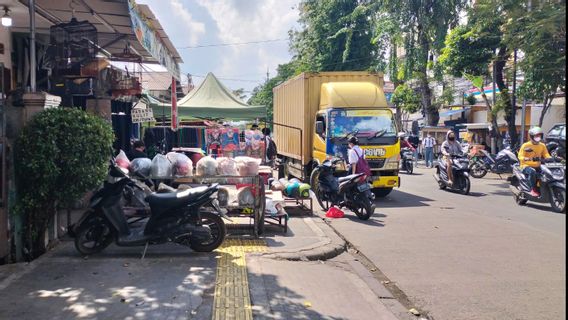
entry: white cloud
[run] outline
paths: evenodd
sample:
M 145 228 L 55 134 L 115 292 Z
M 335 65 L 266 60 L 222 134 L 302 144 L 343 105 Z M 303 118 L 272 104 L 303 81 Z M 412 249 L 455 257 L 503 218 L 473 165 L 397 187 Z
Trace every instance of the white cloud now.
M 186 26 L 184 30 L 188 31 L 189 45 L 196 45 L 199 41 L 201 36 L 205 34 L 205 24 L 194 20 L 191 14 L 183 5 L 179 0 L 171 0 L 170 4 L 175 17 L 179 19 L 179 21 L 183 21 Z

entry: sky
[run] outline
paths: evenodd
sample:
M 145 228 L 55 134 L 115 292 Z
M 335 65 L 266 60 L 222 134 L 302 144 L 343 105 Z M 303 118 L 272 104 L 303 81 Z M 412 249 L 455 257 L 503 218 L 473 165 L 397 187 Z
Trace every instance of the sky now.
M 158 19 L 184 61 L 180 67 L 182 76 L 188 73 L 192 74 L 194 82 L 197 86 L 208 72 L 212 72 L 229 88 L 233 90 L 243 88 L 248 96 L 252 89 L 266 80 L 268 70 L 270 77 L 274 77 L 278 65 L 289 61 L 291 57 L 288 46 L 288 30 L 298 27 L 298 0 L 137 0 L 137 3 L 147 4 Z M 209 46 L 212 45 L 264 41 L 267 40 L 278 40 L 269 42 L 223 46 Z M 203 46 L 197 49 L 187 47 Z

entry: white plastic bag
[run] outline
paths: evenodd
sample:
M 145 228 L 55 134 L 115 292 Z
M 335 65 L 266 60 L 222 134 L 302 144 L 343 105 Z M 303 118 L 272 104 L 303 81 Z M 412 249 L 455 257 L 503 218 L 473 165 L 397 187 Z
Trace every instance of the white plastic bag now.
M 196 169 L 196 175 L 201 176 L 215 176 L 217 173 L 217 163 L 211 156 L 207 156 L 202 158 L 197 162 Z
M 129 170 L 134 173 L 138 173 L 146 177 L 147 177 L 151 174 L 152 162 L 150 159 L 146 158 L 137 158 L 131 161 L 130 165 Z
M 236 157 L 235 160 L 237 163 L 238 172 L 240 176 L 253 176 L 258 175 L 259 167 L 260 163 L 260 159 L 257 159 L 249 157 Z
M 190 158 L 181 153 L 171 152 L 166 155 L 168 160 L 172 163 L 173 167 L 173 174 L 178 177 L 185 177 L 193 175 L 193 164 Z
M 216 159 L 218 166 L 217 170 L 219 174 L 219 175 L 236 176 L 238 175 L 237 164 L 237 163 L 234 159 L 230 158 L 221 157 Z
M 123 150 L 120 150 L 119 154 L 116 156 L 115 161 L 118 167 L 125 168 L 123 169 L 128 169 L 130 165 L 130 162 Z
M 156 179 L 170 179 L 172 176 L 172 163 L 168 160 L 166 156 L 161 154 L 157 154 L 152 161 L 151 176 Z
M 251 187 L 250 186 L 246 186 L 239 189 L 238 189 L 237 193 L 237 197 L 239 206 L 253 206 L 255 201 L 254 195 Z

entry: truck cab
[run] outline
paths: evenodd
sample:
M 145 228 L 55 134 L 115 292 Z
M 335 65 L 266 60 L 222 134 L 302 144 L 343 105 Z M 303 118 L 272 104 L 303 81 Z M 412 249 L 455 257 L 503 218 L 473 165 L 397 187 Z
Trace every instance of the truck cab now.
M 316 114 L 314 126 L 312 159 L 316 163 L 320 163 L 330 157 L 338 157 L 347 161 L 348 146 L 347 141 L 349 137 L 356 136 L 359 140 L 359 145 L 364 151 L 372 173 L 371 181 L 375 193 L 379 196 L 384 196 L 401 183 L 398 176 L 400 147 L 393 112 L 389 109 L 383 92 L 376 84 L 368 82 L 331 82 L 321 84 L 320 102 L 319 109 Z

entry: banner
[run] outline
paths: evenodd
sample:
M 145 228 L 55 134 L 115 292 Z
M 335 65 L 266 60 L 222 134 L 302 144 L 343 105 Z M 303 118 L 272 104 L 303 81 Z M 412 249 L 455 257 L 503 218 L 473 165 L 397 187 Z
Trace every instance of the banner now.
M 149 20 L 142 12 L 140 12 L 134 0 L 129 0 L 128 3 L 129 12 L 132 24 L 132 28 L 138 40 L 143 47 L 163 66 L 177 79 L 180 79 L 180 73 L 179 66 L 167 48 L 162 41 L 157 31 L 154 29 Z

